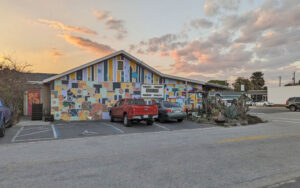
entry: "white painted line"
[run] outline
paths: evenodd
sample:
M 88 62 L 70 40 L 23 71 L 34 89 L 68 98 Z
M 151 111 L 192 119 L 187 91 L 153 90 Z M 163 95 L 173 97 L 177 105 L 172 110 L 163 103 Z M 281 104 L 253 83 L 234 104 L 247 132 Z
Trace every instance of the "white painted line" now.
M 294 121 L 289 121 L 275 120 L 271 120 L 277 122 L 290 123 L 300 124 L 299 120 L 298 122 Z
M 55 140 L 51 137 L 49 138 L 43 138 L 29 139 L 21 139 L 20 141 L 20 139 L 13 141 L 16 142 L 24 142 L 29 141 L 27 142 L 31 141 L 35 141 L 46 140 Z
M 124 131 L 112 125 L 107 123 L 102 123 L 110 127 L 116 131 L 122 134 L 124 133 Z
M 18 137 L 20 137 L 32 135 L 41 133 L 51 131 L 48 129 L 44 130 L 35 132 L 33 132 L 26 134 L 18 135 Z
M 54 124 L 51 125 L 53 133 L 55 139 L 59 138 L 58 137 L 56 130 L 54 126 Z
M 300 119 L 296 119 L 284 118 L 276 118 L 273 120 L 285 120 L 292 121 L 296 121 L 300 122 Z
M 18 131 L 14 137 L 12 138 L 11 142 L 15 142 L 16 139 L 20 133 L 21 133 L 24 128 L 24 126 L 22 126 Z
M 163 129 L 167 131 L 170 131 L 170 129 L 164 126 L 160 125 L 156 123 L 154 123 L 154 125 Z

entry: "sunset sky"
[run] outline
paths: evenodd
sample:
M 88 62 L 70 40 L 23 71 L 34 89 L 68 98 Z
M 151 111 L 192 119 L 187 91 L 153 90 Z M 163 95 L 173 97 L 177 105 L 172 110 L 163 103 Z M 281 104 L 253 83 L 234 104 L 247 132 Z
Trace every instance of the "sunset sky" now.
M 281 74 L 284 83 L 291 81 L 293 71 L 299 71 L 295 79 L 300 80 L 300 0 L 294 0 L 206 0 L 153 0 L 149 1 L 135 0 L 62 0 L 22 0 L 18 1 L 6 0 L 1 0 L 0 23 L 0 54 L 9 54 L 21 62 L 25 61 L 32 65 L 31 72 L 59 73 L 101 57 L 118 50 L 125 50 L 161 72 L 206 81 L 212 79 L 225 79 L 231 82 L 238 76 L 250 77 L 251 73 L 255 71 L 263 71 L 268 85 L 273 86 L 278 84 L 278 78 Z

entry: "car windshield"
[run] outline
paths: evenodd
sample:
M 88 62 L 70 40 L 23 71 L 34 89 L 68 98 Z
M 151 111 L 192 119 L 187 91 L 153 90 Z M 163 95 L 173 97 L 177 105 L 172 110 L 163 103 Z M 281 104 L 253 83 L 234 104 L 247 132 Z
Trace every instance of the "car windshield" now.
M 292 101 L 296 98 L 292 97 L 294 98 L 289 98 L 288 101 Z
M 127 102 L 128 105 L 145 105 L 145 103 L 143 99 L 128 99 Z
M 168 102 L 164 102 L 163 105 L 168 108 L 176 108 L 181 107 L 179 104 Z

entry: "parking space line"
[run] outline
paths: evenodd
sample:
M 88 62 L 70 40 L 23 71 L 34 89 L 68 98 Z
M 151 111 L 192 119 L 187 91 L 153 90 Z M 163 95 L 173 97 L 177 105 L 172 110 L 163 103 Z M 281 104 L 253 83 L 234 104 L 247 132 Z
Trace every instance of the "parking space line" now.
M 154 125 L 163 129 L 167 131 L 170 131 L 170 129 L 164 126 L 160 125 L 156 123 L 154 123 Z
M 24 126 L 22 126 L 15 135 L 12 139 L 11 142 L 15 142 L 15 141 L 18 136 L 22 131 L 24 128 Z
M 51 125 L 54 137 L 56 140 L 59 136 L 59 133 L 57 127 L 53 124 Z
M 16 142 L 22 142 L 35 141 L 48 140 L 53 140 L 52 136 L 51 138 L 43 138 L 29 139 L 20 139 L 13 141 Z
M 117 132 L 121 134 L 125 133 L 124 132 L 124 131 L 110 124 L 106 123 L 103 122 L 103 124 L 110 127 L 116 131 Z
M 40 133 L 47 132 L 50 130 L 48 129 L 44 130 L 35 132 L 33 132 L 26 134 L 19 135 L 16 137 L 20 137 L 32 135 Z
M 286 123 L 291 123 L 300 124 L 299 120 L 298 122 L 294 121 L 286 121 L 274 119 L 274 120 L 271 121 Z

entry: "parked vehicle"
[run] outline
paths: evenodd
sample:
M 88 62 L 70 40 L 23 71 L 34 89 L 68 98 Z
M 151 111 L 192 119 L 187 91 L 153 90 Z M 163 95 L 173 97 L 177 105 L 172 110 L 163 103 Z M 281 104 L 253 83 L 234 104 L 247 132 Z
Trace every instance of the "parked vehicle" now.
M 146 105 L 145 101 L 142 99 L 122 99 L 119 101 L 111 108 L 110 113 L 111 120 L 112 122 L 116 119 L 122 119 L 123 121 L 124 126 L 130 126 L 132 121 L 136 121 L 138 122 L 142 121 L 146 121 L 147 125 L 152 125 L 154 120 L 158 117 L 158 109 L 156 105 Z
M 295 111 L 300 110 L 300 97 L 293 97 L 289 98 L 286 102 L 286 108 L 287 108 L 291 111 Z
M 274 104 L 270 102 L 266 101 L 258 101 L 260 102 L 255 102 L 255 106 L 273 106 Z
M 246 100 L 246 104 L 249 106 L 253 106 L 253 102 L 254 103 L 252 100 L 248 100 L 247 102 Z
M 168 120 L 174 120 L 174 119 L 178 121 L 178 122 L 182 122 L 185 117 L 187 116 L 186 111 L 186 109 L 178 104 L 170 102 L 164 101 L 163 102 L 157 103 L 158 109 L 158 118 L 159 122 L 163 123 L 164 122 Z
M 4 137 L 5 135 L 5 129 L 11 126 L 12 124 L 12 114 L 13 114 L 11 110 L 8 107 L 4 106 L 4 104 L 0 98 L 0 137 Z

